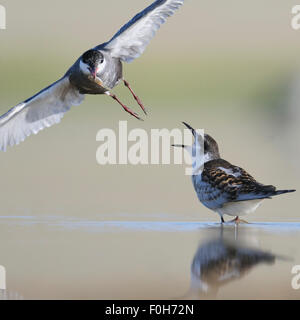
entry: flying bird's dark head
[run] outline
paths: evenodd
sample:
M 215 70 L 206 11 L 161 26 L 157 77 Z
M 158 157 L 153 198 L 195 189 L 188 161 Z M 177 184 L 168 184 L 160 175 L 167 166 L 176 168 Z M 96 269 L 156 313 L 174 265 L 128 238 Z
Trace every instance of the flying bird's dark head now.
M 179 145 L 174 145 L 172 146 L 180 147 L 184 148 L 189 151 L 192 156 L 195 152 L 193 151 L 200 150 L 202 149 L 200 148 L 204 148 L 204 160 L 205 162 L 213 159 L 216 159 L 220 158 L 219 150 L 217 142 L 209 135 L 207 134 L 201 135 L 197 133 L 197 131 L 188 124 L 184 122 L 183 123 L 192 133 L 194 137 L 194 142 L 193 146 Z
M 90 50 L 89 50 L 83 54 L 80 60 L 80 67 L 81 71 L 85 74 L 90 75 L 95 79 L 98 73 L 103 69 L 104 65 L 104 56 L 101 52 L 97 50 L 92 49 Z

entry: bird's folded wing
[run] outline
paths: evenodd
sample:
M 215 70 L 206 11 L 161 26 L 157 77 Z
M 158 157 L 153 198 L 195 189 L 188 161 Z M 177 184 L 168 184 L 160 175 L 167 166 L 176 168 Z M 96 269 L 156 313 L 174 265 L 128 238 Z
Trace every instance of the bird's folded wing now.
M 72 105 L 77 105 L 81 103 L 84 96 L 80 94 L 70 83 L 68 78 L 64 77 L 48 87 L 44 89 L 34 96 L 19 104 L 8 111 L 7 113 L 0 117 L 0 151 L 5 151 L 8 146 L 12 146 L 18 144 L 31 134 L 35 134 L 44 128 L 49 127 L 59 122 L 63 116 L 65 112 L 69 110 Z
M 130 62 L 139 57 L 144 51 L 149 42 L 154 36 L 156 32 L 165 21 L 170 16 L 183 4 L 184 0 L 158 0 L 138 14 L 118 31 L 109 42 L 99 46 L 95 49 L 105 48 L 110 50 L 112 56 L 126 62 Z
M 218 191 L 224 197 L 226 198 L 227 202 L 236 201 L 245 201 L 250 200 L 267 198 L 273 195 L 275 188 L 274 186 L 267 186 L 257 182 L 254 178 L 243 169 L 235 166 L 229 166 L 223 167 L 211 167 L 205 168 L 202 174 L 203 182 L 207 183 L 210 187 L 208 190 L 211 188 L 212 195 Z

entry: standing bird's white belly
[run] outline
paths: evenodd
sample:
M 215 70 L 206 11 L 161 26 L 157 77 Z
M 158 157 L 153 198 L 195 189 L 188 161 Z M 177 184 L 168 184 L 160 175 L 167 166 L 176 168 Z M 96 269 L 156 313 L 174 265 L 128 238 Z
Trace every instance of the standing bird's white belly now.
M 241 216 L 246 215 L 255 211 L 259 206 L 263 200 L 264 199 L 255 199 L 253 200 L 243 201 L 231 202 L 225 203 L 222 207 L 217 209 L 216 211 L 221 215 L 228 214 L 226 215 L 235 216 Z

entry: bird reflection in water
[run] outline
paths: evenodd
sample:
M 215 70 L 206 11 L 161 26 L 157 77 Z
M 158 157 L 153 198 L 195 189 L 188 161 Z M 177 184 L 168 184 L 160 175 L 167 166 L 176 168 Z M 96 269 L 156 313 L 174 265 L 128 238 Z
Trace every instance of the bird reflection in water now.
M 231 227 L 228 235 L 225 231 L 225 226 L 217 230 L 213 230 L 214 236 L 199 245 L 192 262 L 191 269 L 191 283 L 189 292 L 184 296 L 187 298 L 215 298 L 220 288 L 233 281 L 241 279 L 257 266 L 263 264 L 273 265 L 278 257 L 270 252 L 255 248 L 249 244 L 249 239 L 241 239 L 234 233 L 238 230 L 233 231 Z M 234 236 L 232 238 L 232 231 Z

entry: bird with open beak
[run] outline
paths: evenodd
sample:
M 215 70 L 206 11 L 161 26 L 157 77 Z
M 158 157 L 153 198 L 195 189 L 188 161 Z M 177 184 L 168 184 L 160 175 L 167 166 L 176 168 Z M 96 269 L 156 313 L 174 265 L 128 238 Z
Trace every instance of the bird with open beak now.
M 233 222 L 238 223 L 242 221 L 239 217 L 255 211 L 264 199 L 269 199 L 274 196 L 286 193 L 294 192 L 296 190 L 277 190 L 273 185 L 265 185 L 256 181 L 253 177 L 240 167 L 233 165 L 220 157 L 219 148 L 217 143 L 210 135 L 206 134 L 203 136 L 199 135 L 196 130 L 186 123 L 182 123 L 191 131 L 194 137 L 194 142 L 193 146 L 177 145 L 172 145 L 175 147 L 182 147 L 188 151 L 193 158 L 193 172 L 192 179 L 195 191 L 201 203 L 208 208 L 218 213 L 221 219 L 221 223 L 225 223 L 223 215 L 235 216 Z

